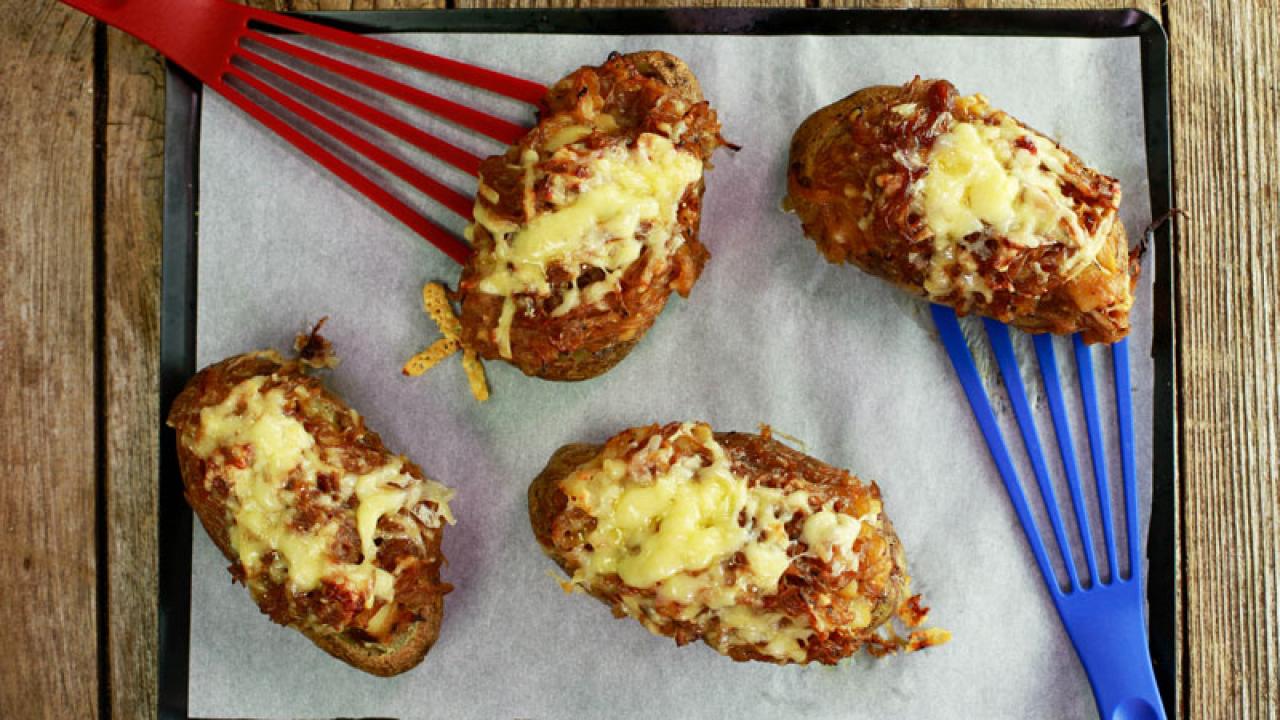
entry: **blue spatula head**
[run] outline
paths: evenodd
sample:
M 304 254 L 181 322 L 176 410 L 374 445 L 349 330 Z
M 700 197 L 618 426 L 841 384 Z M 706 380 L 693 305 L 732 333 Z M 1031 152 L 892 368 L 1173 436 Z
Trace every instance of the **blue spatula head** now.
M 1039 334 L 1032 339 L 1072 510 L 1073 528 L 1062 511 L 1007 325 L 990 320 L 983 321 L 1036 483 L 1024 486 L 954 310 L 934 304 L 932 314 L 944 346 L 952 362 L 1056 608 L 1093 687 L 1100 716 L 1107 720 L 1134 720 L 1165 717 L 1150 658 L 1143 597 L 1144 586 L 1138 537 L 1136 474 L 1127 340 L 1111 345 L 1117 425 L 1127 547 L 1127 574 L 1119 567 L 1106 450 L 1091 352 L 1077 334 L 1073 342 L 1091 463 L 1080 463 L 1052 336 Z M 1080 473 L 1081 465 L 1092 466 L 1106 552 L 1107 577 L 1101 574 Z M 1028 492 L 1037 492 L 1051 530 L 1052 544 L 1047 543 L 1031 510 Z M 1070 529 L 1080 538 L 1085 571 L 1083 576 L 1068 535 Z M 1055 571 L 1055 559 L 1064 570 L 1064 578 Z

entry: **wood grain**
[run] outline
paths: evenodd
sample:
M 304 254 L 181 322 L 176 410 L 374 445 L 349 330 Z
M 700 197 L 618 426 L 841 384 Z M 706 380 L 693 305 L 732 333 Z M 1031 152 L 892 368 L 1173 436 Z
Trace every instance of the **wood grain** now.
M 0 413 L 7 427 L 0 435 L 0 467 L 4 468 L 0 497 L 0 575 L 5 585 L 0 600 L 0 718 L 92 718 L 99 712 L 96 584 L 93 215 L 93 25 L 87 18 L 49 0 L 8 4 L 0 20 L 0 197 L 5 209 L 0 215 Z
M 116 29 L 106 33 L 107 101 L 105 145 L 100 161 L 105 164 L 105 204 L 102 218 L 104 310 L 103 378 L 105 383 L 105 491 L 107 529 L 110 700 L 114 717 L 140 718 L 156 712 L 157 554 L 159 288 L 162 219 L 159 198 L 163 197 L 163 66 L 150 49 Z
M 649 0 L 455 0 L 454 7 L 461 8 L 640 8 L 685 7 L 707 8 L 716 7 L 805 7 L 805 0 L 683 0 L 679 2 L 668 2 Z
M 1040 9 L 1120 9 L 1135 8 L 1145 11 L 1158 20 L 1161 18 L 1161 0 L 1041 0 L 1033 3 L 1026 0 L 819 0 L 819 6 L 826 7 L 866 8 L 946 8 L 969 9 L 1006 9 L 1034 7 Z
M 1169 9 L 1172 55 L 1177 203 L 1191 215 L 1178 226 L 1181 399 L 1183 418 L 1184 536 L 1188 646 L 1188 716 L 1195 718 L 1276 718 L 1280 712 L 1280 550 L 1280 390 L 1280 316 L 1276 306 L 1280 284 L 1280 159 L 1277 114 L 1280 110 L 1280 12 L 1275 3 L 1258 1 L 1210 7 L 1208 3 L 1170 2 Z
M 318 11 L 406 9 L 443 8 L 447 5 L 444 0 L 242 0 L 241 4 L 276 11 Z
M 21 619 L 0 624 L 0 717 L 155 717 L 155 641 L 156 338 L 160 202 L 161 65 L 152 52 L 113 32 L 96 49 L 105 64 L 105 145 L 96 157 L 105 180 L 99 220 L 101 307 L 94 313 L 93 24 L 49 0 L 7 4 L 0 23 L 0 186 L 5 210 L 0 216 L 0 414 L 7 430 L 0 438 L 0 461 L 17 472 L 0 487 L 0 574 L 30 593 L 0 593 L 0 617 Z M 1280 108 L 1280 12 L 1267 0 L 1215 4 L 1207 0 L 1048 0 L 1037 7 L 1139 7 L 1158 17 L 1164 3 L 1172 51 L 1177 203 L 1193 215 L 1178 227 L 1181 451 L 1186 637 L 1185 715 L 1194 718 L 1278 718 L 1280 699 L 1280 326 L 1276 304 L 1280 279 L 1280 159 L 1276 115 Z M 276 9 L 359 9 L 441 6 L 415 0 L 250 0 L 251 4 Z M 1030 0 L 822 0 L 821 5 L 849 7 L 1026 7 Z M 99 704 L 96 572 L 107 572 L 109 707 Z M 457 0 L 457 7 L 659 6 L 656 2 Z M 94 481 L 103 482 L 107 568 L 95 564 Z M 101 325 L 102 407 L 95 407 L 95 313 Z M 682 6 L 785 4 L 694 0 Z M 100 418 L 103 448 L 95 441 L 95 417 Z M 102 478 L 94 475 L 97 454 L 103 455 Z

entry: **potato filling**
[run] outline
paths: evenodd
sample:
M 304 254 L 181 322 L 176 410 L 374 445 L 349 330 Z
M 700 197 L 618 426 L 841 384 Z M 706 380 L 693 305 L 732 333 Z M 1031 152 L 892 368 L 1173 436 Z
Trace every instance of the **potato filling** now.
M 854 546 L 864 524 L 878 524 L 881 506 L 875 501 L 866 516 L 856 517 L 835 511 L 830 503 L 815 511 L 808 493 L 753 485 L 733 471 L 727 454 L 706 424 L 684 423 L 671 435 L 653 434 L 642 448 L 620 447 L 611 442 L 600 456 L 570 474 L 560 485 L 572 507 L 587 511 L 596 523 L 583 542 L 571 552 L 577 568 L 571 582 L 588 588 L 615 575 L 628 586 L 652 591 L 654 605 L 673 607 L 676 618 L 719 627 L 719 646 L 749 644 L 778 659 L 802 662 L 807 658 L 803 642 L 814 630 L 807 620 L 765 610 L 758 601 L 779 591 L 779 581 L 795 559 L 806 555 L 823 559 L 836 575 L 857 568 L 861 559 Z M 628 613 L 645 623 L 654 610 L 642 596 L 627 595 L 621 599 Z M 804 545 L 793 542 L 786 526 L 799 521 Z M 861 618 L 863 628 L 870 620 L 869 612 L 854 615 Z
M 1010 115 L 990 108 L 980 95 L 957 99 L 958 108 L 974 110 L 986 118 L 979 122 L 956 122 L 935 140 L 925 162 L 926 172 L 912 185 L 912 210 L 920 214 L 933 237 L 934 249 L 923 287 L 933 297 L 944 297 L 957 289 L 983 294 L 990 301 L 993 292 L 979 274 L 976 259 L 984 235 L 1004 236 L 1013 245 L 1031 249 L 1054 243 L 1068 249 L 1060 272 L 1067 278 L 1074 277 L 1099 257 L 1115 219 L 1115 208 L 1089 230 L 1082 223 L 1077 203 L 1063 191 L 1070 188 L 1067 168 L 1071 161 L 1052 141 L 1019 125 Z
M 219 465 L 231 491 L 229 539 L 249 579 L 261 574 L 270 556 L 270 571 L 297 593 L 310 592 L 326 581 L 359 591 L 367 608 L 378 598 L 391 602 L 394 596 L 395 576 L 375 565 L 379 520 L 408 510 L 428 529 L 454 522 L 448 503 L 454 492 L 433 480 L 422 482 L 403 471 L 403 459 L 397 458 L 364 474 L 345 473 L 337 459 L 326 457 L 302 422 L 285 412 L 285 390 L 276 388 L 261 392 L 268 377 L 257 376 L 237 384 L 221 404 L 203 409 L 200 414 L 200 432 L 192 449 L 197 457 Z M 335 562 L 329 549 L 338 529 L 335 514 L 316 527 L 298 528 L 296 502 L 303 495 L 328 509 L 339 510 L 349 503 L 353 505 L 363 557 L 359 564 Z M 333 492 L 318 492 L 320 475 L 337 479 Z
M 700 179 L 704 165 L 695 153 L 677 148 L 666 136 L 643 132 L 630 147 L 619 143 L 593 151 L 572 142 L 553 151 L 584 172 L 558 173 L 549 177 L 550 208 L 536 213 L 522 226 L 492 216 L 479 201 L 475 207 L 475 219 L 493 238 L 493 249 L 476 259 L 483 276 L 477 287 L 482 292 L 506 297 L 495 334 L 501 356 L 511 358 L 510 329 L 516 311 L 515 294 L 548 297 L 553 290 L 549 272 L 557 267 L 561 280 L 570 283 L 551 317 L 561 317 L 582 304 L 595 305 L 619 289 L 623 275 L 647 248 L 649 263 L 661 263 L 686 240 L 675 231 L 680 202 L 688 188 Z M 529 149 L 522 159 L 527 187 L 531 187 L 539 154 Z M 577 280 L 590 270 L 602 271 L 602 277 L 580 287 Z

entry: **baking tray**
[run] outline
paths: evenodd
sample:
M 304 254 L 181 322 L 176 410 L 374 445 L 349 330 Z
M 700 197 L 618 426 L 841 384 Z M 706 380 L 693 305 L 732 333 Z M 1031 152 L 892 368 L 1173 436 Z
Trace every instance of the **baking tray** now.
M 1139 37 L 1147 161 L 1152 217 L 1163 217 L 1172 206 L 1167 39 L 1158 21 L 1139 11 L 1049 11 L 732 9 L 674 10 L 478 10 L 311 13 L 305 17 L 356 32 L 496 32 L 523 33 L 829 35 L 973 35 L 1069 37 Z M 1175 247 L 1167 224 L 1155 231 L 1153 334 L 1154 383 L 1153 494 L 1147 553 L 1149 566 L 1147 594 L 1150 643 L 1155 672 L 1169 717 L 1176 717 L 1177 562 L 1175 540 L 1179 496 L 1177 402 L 1175 384 Z M 196 261 L 199 247 L 197 226 L 201 83 L 171 64 L 167 73 L 160 369 L 161 416 L 196 369 Z M 161 719 L 188 718 L 188 676 L 191 578 L 192 513 L 183 498 L 172 430 L 160 427 L 158 708 Z

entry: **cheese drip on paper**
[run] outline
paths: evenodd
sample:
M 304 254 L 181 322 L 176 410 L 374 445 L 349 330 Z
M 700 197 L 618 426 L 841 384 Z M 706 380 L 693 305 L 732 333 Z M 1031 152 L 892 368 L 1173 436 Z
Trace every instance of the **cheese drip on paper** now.
M 277 581 L 286 582 L 292 592 L 303 593 L 316 589 L 324 580 L 362 591 L 368 608 L 377 597 L 390 602 L 394 596 L 395 576 L 374 565 L 379 519 L 410 511 L 429 529 L 454 520 L 448 504 L 454 492 L 433 480 L 421 481 L 404 471 L 402 458 L 392 456 L 386 464 L 361 475 L 344 471 L 334 449 L 322 450 L 301 422 L 285 413 L 285 388 L 277 387 L 262 393 L 267 378 L 259 375 L 237 384 L 221 404 L 201 410 L 200 432 L 192 452 L 205 461 L 228 449 L 248 446 L 244 468 L 228 462 L 221 465 L 231 490 L 229 541 L 248 577 L 255 577 L 262 571 L 264 559 L 273 552 L 277 555 L 269 570 Z M 340 513 L 354 495 L 355 516 L 363 557 L 359 564 L 336 563 L 329 550 L 340 525 L 335 516 L 303 533 L 291 526 L 296 516 L 296 500 L 302 492 L 313 493 L 311 500 Z M 322 473 L 338 478 L 337 497 L 317 490 L 317 478 Z M 433 501 L 435 509 L 423 502 Z
M 553 293 L 547 271 L 558 266 L 574 281 L 589 268 L 602 270 L 605 277 L 582 288 L 572 284 L 551 316 L 563 316 L 582 304 L 597 305 L 608 295 L 619 290 L 622 277 L 647 247 L 651 263 L 661 262 L 684 243 L 685 238 L 676 231 L 678 206 L 688 187 L 700 179 L 704 165 L 695 154 L 679 149 L 665 136 L 649 133 L 640 135 L 633 146 L 613 145 L 590 155 L 581 163 L 591 171 L 585 180 L 558 175 L 551 177 L 553 209 L 534 216 L 522 227 L 495 217 L 478 201 L 474 211 L 476 224 L 485 228 L 493 238 L 493 248 L 477 261 L 484 271 L 478 290 L 505 298 L 495 337 L 502 357 L 511 358 L 510 330 L 516 311 L 515 294 L 545 297 Z M 529 149 L 523 159 L 527 187 L 531 185 L 537 153 Z M 568 142 L 581 138 L 570 135 L 560 139 Z M 468 229 L 468 240 L 473 236 L 474 227 Z
M 933 237 L 933 250 L 923 288 L 933 297 L 943 297 L 956 290 L 981 294 L 990 300 L 992 292 L 983 279 L 967 239 L 976 233 L 1005 237 L 1013 245 L 1027 249 L 1056 244 L 1068 250 L 1058 272 L 1072 278 L 1097 259 L 1114 224 L 1115 212 L 1108 213 L 1091 233 L 1083 227 L 1075 202 L 1063 192 L 1070 159 L 1054 142 L 1024 127 L 1006 113 L 991 110 L 986 122 L 955 122 L 947 132 L 938 137 L 924 162 L 926 173 L 912 185 L 912 210 L 920 214 Z M 958 106 L 986 110 L 986 100 L 977 95 L 957 100 Z
M 878 501 L 864 518 L 834 512 L 829 505 L 815 512 L 810 507 L 810 495 L 802 490 L 791 492 L 755 485 L 733 472 L 727 455 L 706 424 L 685 423 L 666 444 L 656 435 L 629 462 L 605 455 L 580 468 L 560 483 L 572 506 L 587 511 L 597 522 L 582 546 L 570 553 L 578 565 L 571 582 L 587 588 L 614 574 L 630 587 L 652 591 L 653 599 L 627 594 L 620 598 L 627 613 L 654 629 L 663 619 L 654 612 L 653 601 L 679 604 L 679 620 L 706 622 L 718 619 L 720 650 L 735 645 L 752 645 L 778 659 L 802 662 L 807 658 L 802 642 L 814 632 L 806 621 L 764 610 L 753 600 L 779 592 L 779 581 L 793 560 L 786 525 L 798 516 L 805 517 L 802 530 L 807 553 L 831 564 L 834 574 L 858 568 L 860 557 L 852 548 L 864 522 L 875 522 L 880 512 Z M 712 458 L 708 463 L 699 453 L 677 456 L 673 444 L 682 438 L 692 439 Z M 856 615 L 851 630 L 870 624 L 870 606 Z M 745 560 L 734 577 L 727 568 L 739 553 Z M 637 473 L 643 467 L 659 468 L 654 472 Z

